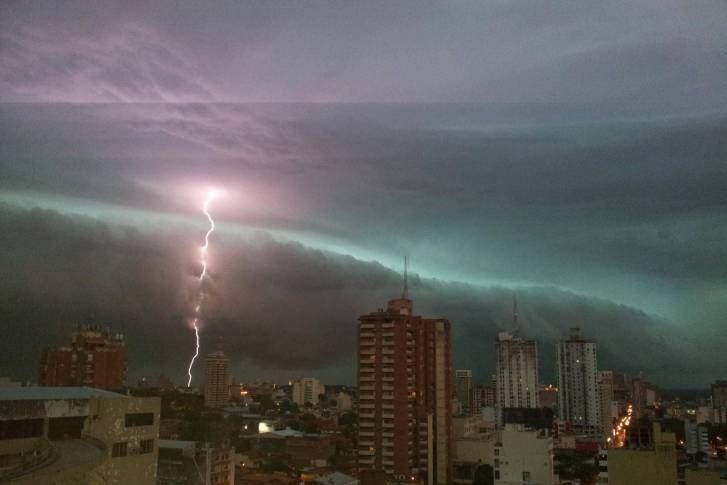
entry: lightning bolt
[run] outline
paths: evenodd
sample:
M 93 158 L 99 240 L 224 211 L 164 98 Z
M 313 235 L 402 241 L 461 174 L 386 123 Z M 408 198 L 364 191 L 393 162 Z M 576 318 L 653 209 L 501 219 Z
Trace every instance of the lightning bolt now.
M 188 369 L 188 380 L 187 387 L 191 387 L 193 365 L 199 354 L 200 343 L 199 338 L 199 324 L 201 317 L 201 310 L 204 297 L 202 284 L 207 275 L 207 266 L 208 264 L 207 255 L 209 247 L 209 241 L 210 235 L 215 231 L 215 223 L 210 212 L 210 204 L 219 196 L 219 192 L 215 190 L 209 190 L 202 207 L 202 211 L 209 223 L 209 228 L 205 234 L 204 240 L 204 244 L 200 249 L 200 261 L 202 270 L 198 278 L 200 285 L 196 304 L 194 310 L 194 316 L 192 323 L 195 333 L 195 352 L 190 362 Z

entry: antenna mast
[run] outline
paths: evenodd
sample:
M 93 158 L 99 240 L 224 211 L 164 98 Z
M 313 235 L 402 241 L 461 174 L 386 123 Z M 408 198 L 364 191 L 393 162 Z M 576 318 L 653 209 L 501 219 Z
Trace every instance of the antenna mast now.
M 404 299 L 408 299 L 408 257 L 404 255 L 404 284 L 402 294 L 402 298 Z

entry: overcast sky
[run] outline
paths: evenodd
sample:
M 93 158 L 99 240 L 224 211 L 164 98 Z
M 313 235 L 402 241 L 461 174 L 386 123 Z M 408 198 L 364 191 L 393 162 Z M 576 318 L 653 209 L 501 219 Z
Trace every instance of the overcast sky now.
M 206 189 L 213 186 L 225 191 L 212 208 L 219 225 L 210 249 L 210 297 L 203 330 L 203 352 L 214 349 L 218 336 L 235 361 L 235 376 L 280 379 L 311 373 L 330 381 L 352 382 L 355 319 L 400 293 L 401 259 L 408 253 L 413 268 L 411 295 L 422 314 L 452 319 L 455 366 L 475 369 L 477 380 L 486 381 L 493 369 L 494 332 L 509 325 L 513 291 L 519 295 L 523 332 L 541 340 L 543 375 L 552 380 L 553 344 L 565 328 L 577 324 L 600 343 L 601 366 L 652 377 L 659 385 L 695 387 L 724 376 L 727 306 L 727 4 L 723 0 L 591 2 L 558 0 L 549 2 L 501 1 L 453 2 L 164 2 L 144 3 L 3 2 L 0 6 L 0 277 L 0 330 L 18 339 L 0 341 L 0 374 L 34 379 L 42 345 L 62 343 L 75 322 L 95 321 L 120 328 L 129 336 L 131 378 L 165 373 L 180 382 L 194 341 L 188 323 L 198 269 L 195 260 L 206 222 L 199 210 Z

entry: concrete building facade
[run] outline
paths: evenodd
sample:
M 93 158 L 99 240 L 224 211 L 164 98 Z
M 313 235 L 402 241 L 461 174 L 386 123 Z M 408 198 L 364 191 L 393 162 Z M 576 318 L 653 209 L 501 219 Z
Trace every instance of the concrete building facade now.
M 496 416 L 498 424 L 502 425 L 502 409 L 507 408 L 538 408 L 538 360 L 537 343 L 533 340 L 528 340 L 507 332 L 500 332 L 497 337 L 496 346 L 496 388 L 495 392 L 496 406 Z
M 84 483 L 89 484 L 154 484 L 156 480 L 160 407 L 160 399 L 155 397 L 132 397 L 97 389 L 73 387 L 54 388 L 44 387 L 0 389 L 0 461 L 3 465 L 0 474 L 0 481 L 22 484 Z
M 650 446 L 629 447 L 609 449 L 607 456 L 607 471 L 608 483 L 619 485 L 678 485 L 677 469 L 676 436 L 672 433 L 662 431 L 659 423 L 654 423 Z
M 684 421 L 685 431 L 686 451 L 687 455 L 695 456 L 699 453 L 708 454 L 711 452 L 711 448 L 709 440 L 709 430 L 706 424 L 698 424 L 688 419 Z
M 494 485 L 524 485 L 528 484 L 547 485 L 554 485 L 553 441 L 551 437 L 541 431 L 529 430 L 521 425 L 506 424 L 498 433 L 498 440 L 494 449 Z
M 317 378 L 303 378 L 293 381 L 292 386 L 292 399 L 298 406 L 303 406 L 307 403 L 314 405 L 318 403 L 320 394 L 325 394 L 325 386 Z

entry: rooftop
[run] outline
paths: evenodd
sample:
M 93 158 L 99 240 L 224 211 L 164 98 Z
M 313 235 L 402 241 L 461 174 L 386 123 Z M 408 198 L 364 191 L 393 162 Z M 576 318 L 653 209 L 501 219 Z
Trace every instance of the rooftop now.
M 32 482 L 45 483 L 58 476 L 59 471 L 87 466 L 93 466 L 103 460 L 107 451 L 104 443 L 96 439 L 87 437 L 87 438 L 54 441 L 51 448 L 46 451 L 39 462 L 32 466 L 7 470 L 0 476 L 0 481 L 8 481 L 19 478 L 29 483 L 32 476 Z
M 115 399 L 128 397 L 122 394 L 99 389 L 85 387 L 14 387 L 10 388 L 0 388 L 0 401 L 42 400 L 82 399 L 100 398 Z
M 354 477 L 345 474 L 340 472 L 334 472 L 329 474 L 321 476 L 315 480 L 315 483 L 323 484 L 328 485 L 355 485 L 359 483 L 359 480 Z

